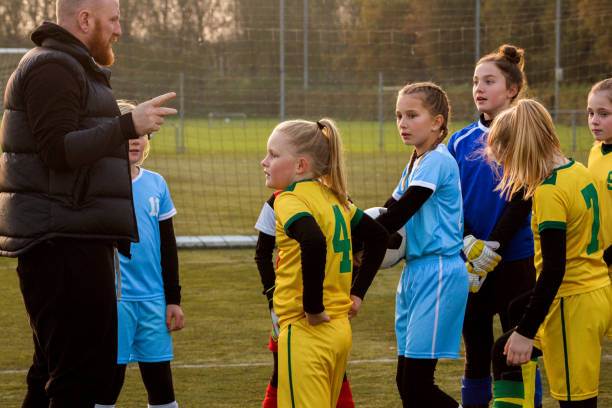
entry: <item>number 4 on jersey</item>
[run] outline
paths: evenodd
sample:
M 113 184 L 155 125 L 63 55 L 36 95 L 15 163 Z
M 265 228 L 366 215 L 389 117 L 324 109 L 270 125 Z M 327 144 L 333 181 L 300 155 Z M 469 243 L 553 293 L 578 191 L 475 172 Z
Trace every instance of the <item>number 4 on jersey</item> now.
M 335 253 L 342 253 L 342 259 L 340 265 L 340 273 L 347 273 L 352 271 L 352 268 L 350 256 L 351 248 L 351 242 L 343 215 L 338 206 L 334 204 L 333 208 L 335 217 L 335 230 L 333 240 L 333 249 Z

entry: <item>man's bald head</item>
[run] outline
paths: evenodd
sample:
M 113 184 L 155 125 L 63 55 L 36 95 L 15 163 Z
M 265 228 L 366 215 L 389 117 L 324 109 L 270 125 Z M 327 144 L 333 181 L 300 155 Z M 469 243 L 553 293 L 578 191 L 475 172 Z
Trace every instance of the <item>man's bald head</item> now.
M 78 13 L 82 10 L 92 6 L 93 0 L 56 0 L 56 8 L 57 24 L 63 26 L 67 24 L 72 24 L 73 21 L 76 20 Z

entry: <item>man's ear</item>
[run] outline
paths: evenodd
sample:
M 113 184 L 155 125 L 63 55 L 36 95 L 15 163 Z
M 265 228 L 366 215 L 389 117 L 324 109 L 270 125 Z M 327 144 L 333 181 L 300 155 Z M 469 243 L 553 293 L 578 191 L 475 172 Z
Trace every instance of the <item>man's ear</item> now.
M 77 24 L 81 31 L 86 34 L 90 32 L 92 28 L 92 24 L 93 20 L 91 13 L 87 10 L 82 10 L 78 13 L 77 18 Z
M 302 156 L 298 159 L 296 173 L 298 174 L 302 174 L 309 170 L 309 163 L 307 158 Z

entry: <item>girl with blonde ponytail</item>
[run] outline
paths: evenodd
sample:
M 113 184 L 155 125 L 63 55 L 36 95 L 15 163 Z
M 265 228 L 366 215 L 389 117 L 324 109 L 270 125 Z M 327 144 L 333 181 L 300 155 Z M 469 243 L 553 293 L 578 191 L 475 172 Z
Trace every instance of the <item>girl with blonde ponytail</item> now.
M 414 150 L 397 187 L 385 205 L 389 210 L 376 219 L 391 233 L 404 227 L 406 234 L 406 261 L 396 294 L 395 327 L 398 353 L 397 384 L 404 407 L 458 408 L 458 403 L 435 385 L 434 373 L 438 358 L 458 358 L 462 324 L 469 287 L 467 269 L 461 256 L 463 224 L 459 173 L 456 162 L 442 143 L 447 134 L 450 115 L 449 101 L 444 91 L 432 82 L 409 84 L 399 92 L 396 107 L 397 127 L 404 144 L 414 146 Z
M 266 157 L 261 163 L 264 169 L 267 187 L 281 191 L 274 201 L 276 242 L 278 247 L 278 257 L 272 308 L 278 317 L 278 406 L 335 407 L 340 393 L 352 340 L 349 319 L 355 316 L 385 254 L 388 234 L 383 228 L 349 201 L 340 134 L 334 122 L 329 119 L 322 119 L 316 122 L 297 120 L 283 122 L 276 126 L 268 140 Z M 352 237 L 362 240 L 365 248 L 359 271 L 352 285 Z M 321 366 L 320 361 L 328 361 L 329 365 Z
M 584 166 L 564 156 L 550 116 L 544 106 L 534 100 L 524 99 L 495 118 L 488 138 L 487 157 L 503 167 L 503 176 L 496 190 L 506 196 L 519 192 L 533 199 L 531 226 L 534 234 L 535 262 L 538 277 L 535 289 L 527 297 L 527 304 L 518 314 L 517 324 L 496 341 L 492 351 L 495 380 L 495 406 L 521 407 L 530 406 L 525 364 L 540 356 L 543 358 L 552 397 L 558 400 L 561 408 L 593 408 L 597 406 L 598 384 L 603 338 L 612 321 L 612 288 L 603 256 L 604 249 L 600 231 L 601 211 L 610 211 L 601 207 L 594 178 Z

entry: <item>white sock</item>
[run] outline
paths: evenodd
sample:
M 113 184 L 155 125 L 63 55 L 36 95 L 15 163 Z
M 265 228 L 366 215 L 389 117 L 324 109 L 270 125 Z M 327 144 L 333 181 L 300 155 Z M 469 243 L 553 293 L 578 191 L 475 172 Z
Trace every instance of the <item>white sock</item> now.
M 148 407 L 149 408 L 178 408 L 179 406 L 177 402 L 175 401 L 172 402 L 168 404 L 158 405 L 153 405 L 149 404 Z

